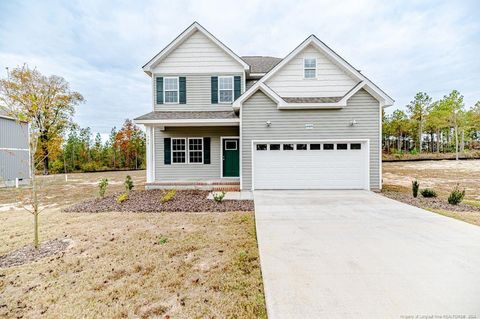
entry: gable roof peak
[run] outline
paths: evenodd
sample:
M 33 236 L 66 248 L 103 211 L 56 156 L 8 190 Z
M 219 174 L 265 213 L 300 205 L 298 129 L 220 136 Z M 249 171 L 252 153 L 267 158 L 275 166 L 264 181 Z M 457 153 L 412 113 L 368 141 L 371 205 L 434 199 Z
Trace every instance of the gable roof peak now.
M 142 68 L 146 73 L 150 75 L 152 74 L 152 70 L 161 60 L 167 56 L 187 39 L 194 33 L 198 31 L 204 35 L 226 53 L 232 57 L 236 61 L 243 66 L 244 69 L 248 71 L 249 69 L 249 65 L 230 49 L 214 36 L 199 23 L 196 20 L 185 29 L 185 30 L 149 61 L 145 64 Z

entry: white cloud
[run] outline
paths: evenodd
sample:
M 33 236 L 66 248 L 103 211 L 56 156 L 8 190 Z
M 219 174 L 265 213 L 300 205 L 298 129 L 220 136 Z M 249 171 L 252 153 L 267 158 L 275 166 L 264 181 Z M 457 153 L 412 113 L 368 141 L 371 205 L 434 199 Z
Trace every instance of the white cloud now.
M 198 1 L 181 1 L 103 2 L 90 1 L 48 2 L 27 1 L 0 3 L 0 67 L 20 65 L 26 62 L 44 73 L 61 75 L 86 97 L 87 103 L 78 108 L 76 119 L 81 126 L 90 126 L 94 132 L 108 133 L 113 125 L 120 126 L 125 118 L 132 118 L 151 110 L 150 80 L 141 70 L 141 66 L 166 45 L 193 21 L 200 22 L 223 42 L 240 55 L 271 55 L 283 57 L 309 35 L 315 34 L 389 93 L 396 101 L 396 106 L 403 107 L 419 89 L 427 92 L 438 98 L 456 88 L 465 95 L 467 104 L 471 105 L 480 98 L 480 58 L 480 23 L 477 18 L 479 7 L 475 0 L 462 2 L 436 1 L 327 0 L 283 1 L 264 0 L 228 1 L 220 0 Z

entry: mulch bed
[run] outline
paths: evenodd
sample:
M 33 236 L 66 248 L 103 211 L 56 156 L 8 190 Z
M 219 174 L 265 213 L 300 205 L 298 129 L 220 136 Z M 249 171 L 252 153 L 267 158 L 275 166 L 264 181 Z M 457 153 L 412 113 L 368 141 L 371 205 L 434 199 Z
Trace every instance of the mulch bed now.
M 54 239 L 42 243 L 38 249 L 34 249 L 33 245 L 28 245 L 2 256 L 0 256 L 0 268 L 5 268 L 17 266 L 36 261 L 42 258 L 50 256 L 61 252 L 67 249 L 70 244 L 70 240 L 62 239 Z
M 87 212 L 91 213 L 106 212 L 222 212 L 245 211 L 254 211 L 254 204 L 252 200 L 225 200 L 221 203 L 217 203 L 213 200 L 207 199 L 209 191 L 193 190 L 178 190 L 172 200 L 162 203 L 161 198 L 166 192 L 162 190 L 141 190 L 130 192 L 129 199 L 122 203 L 117 203 L 117 198 L 119 194 L 111 195 L 104 198 L 97 198 L 88 200 L 69 207 L 64 211 L 69 212 Z
M 443 198 L 423 198 L 420 193 L 416 199 L 409 193 L 390 191 L 383 191 L 382 194 L 387 197 L 421 208 L 427 208 L 459 212 L 467 212 L 480 211 L 480 207 L 472 206 L 467 204 L 461 203 L 457 205 L 452 205 L 448 203 L 447 199 Z

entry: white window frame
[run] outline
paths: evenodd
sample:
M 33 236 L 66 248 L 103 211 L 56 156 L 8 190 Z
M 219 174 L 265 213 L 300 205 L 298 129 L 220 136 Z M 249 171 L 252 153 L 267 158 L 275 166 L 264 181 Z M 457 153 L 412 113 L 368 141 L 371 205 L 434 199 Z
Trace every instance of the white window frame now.
M 178 165 L 187 164 L 188 162 L 188 139 L 186 138 L 171 138 L 171 164 L 174 165 Z M 183 151 L 174 151 L 173 146 L 174 143 L 172 142 L 175 140 L 184 140 L 185 142 L 185 150 Z M 174 152 L 180 153 L 183 152 L 185 153 L 185 162 L 174 162 L 173 157 Z
M 221 104 L 229 104 L 233 103 L 234 99 L 234 76 L 218 76 L 218 93 L 217 91 L 218 99 L 218 103 Z M 231 79 L 232 87 L 231 91 L 232 93 L 231 97 L 232 97 L 230 101 L 224 101 L 222 102 L 220 98 L 221 98 L 220 91 L 221 91 L 220 86 L 220 79 L 223 78 L 227 78 Z M 223 89 L 223 91 L 228 91 L 224 89 Z
M 204 164 L 204 138 L 202 137 L 190 137 L 188 138 L 187 139 L 187 163 L 190 164 Z M 201 144 L 202 148 L 201 150 L 194 150 L 194 152 L 201 152 L 201 162 L 190 162 L 190 140 L 196 140 L 194 139 L 201 140 Z
M 305 57 L 303 60 L 303 78 L 308 80 L 317 79 L 317 58 L 315 57 Z M 306 60 L 309 60 L 312 59 L 315 61 L 315 67 L 306 67 L 305 64 Z M 308 77 L 308 79 L 305 75 L 306 70 L 314 70 L 315 72 L 315 73 L 314 77 Z
M 238 142 L 237 140 L 233 140 L 231 141 L 226 141 L 225 144 L 225 150 L 238 150 Z M 227 145 L 228 142 L 234 142 L 235 144 L 235 148 L 228 148 Z
M 163 82 L 163 96 L 164 104 L 179 104 L 179 77 L 164 77 Z M 175 102 L 166 102 L 166 91 L 165 89 L 166 79 L 176 79 L 177 83 L 177 101 Z M 174 90 L 168 90 L 168 92 L 174 92 Z

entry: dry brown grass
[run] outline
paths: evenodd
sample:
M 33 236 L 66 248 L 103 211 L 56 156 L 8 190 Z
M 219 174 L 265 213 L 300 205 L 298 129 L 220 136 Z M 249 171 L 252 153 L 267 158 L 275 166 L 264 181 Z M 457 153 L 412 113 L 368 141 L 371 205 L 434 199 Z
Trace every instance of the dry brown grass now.
M 99 180 L 104 177 L 108 179 L 109 183 L 107 190 L 107 194 L 124 190 L 124 181 L 126 176 L 130 175 L 134 181 L 135 189 L 143 189 L 145 182 L 145 171 L 123 171 L 119 172 L 74 173 L 68 175 L 68 182 L 65 182 L 65 175 L 37 176 L 39 185 L 40 200 L 45 204 L 54 205 L 61 205 L 72 204 L 85 199 L 98 196 L 98 189 L 97 185 Z M 0 188 L 0 204 L 7 204 L 22 201 L 30 195 L 30 187 L 22 187 L 18 189 L 12 188 Z
M 466 195 L 464 203 L 473 206 L 480 206 L 480 160 L 464 160 L 456 161 L 446 160 L 444 161 L 395 162 L 383 163 L 383 185 L 384 191 L 394 192 L 411 193 L 411 182 L 416 178 L 420 183 L 420 188 L 432 188 L 436 190 L 440 198 L 446 202 L 448 196 L 455 186 L 458 184 L 460 188 L 466 190 Z M 462 212 L 445 209 L 434 209 L 426 207 L 421 207 L 431 211 L 447 216 L 462 220 L 473 224 L 480 225 L 480 213 L 472 208 L 472 212 Z
M 105 174 L 98 173 L 91 176 L 86 174 L 85 179 L 78 175 L 77 187 L 70 187 L 68 192 L 57 189 L 63 195 L 57 195 L 52 188 L 50 195 L 55 196 L 48 204 L 60 202 L 59 207 L 49 208 L 40 215 L 40 239 L 69 238 L 73 244 L 63 253 L 45 258 L 33 263 L 15 267 L 0 269 L 0 317 L 49 318 L 125 318 L 129 317 L 148 318 L 259 318 L 266 317 L 261 276 L 259 264 L 253 213 L 101 213 L 93 214 L 61 212 L 60 207 L 65 204 L 95 193 L 87 183 L 90 179 L 94 182 Z M 0 256 L 32 242 L 32 217 L 20 209 L 0 213 Z M 109 173 L 111 180 L 123 181 L 125 173 Z M 2 193 L 4 201 L 9 197 Z
M 420 188 L 434 188 L 440 195 L 447 196 L 458 183 L 461 188 L 466 188 L 466 199 L 476 200 L 480 200 L 480 160 L 461 160 L 459 161 L 446 160 L 442 161 L 397 162 L 391 162 L 383 163 L 383 185 L 390 185 L 410 189 L 412 180 L 417 179 L 420 183 Z

